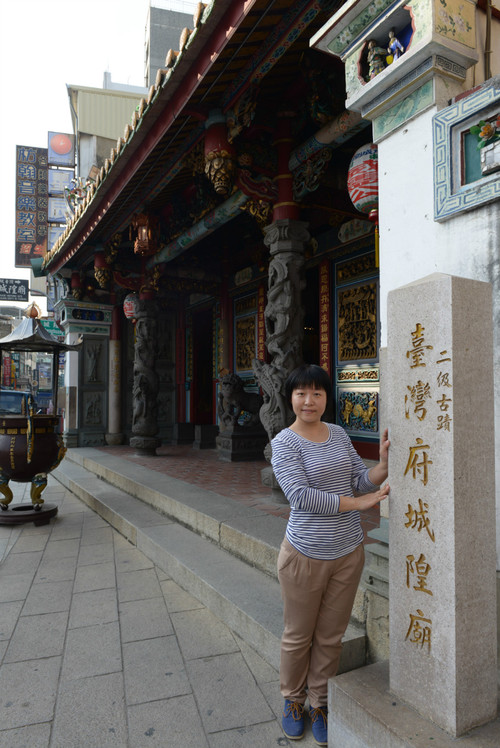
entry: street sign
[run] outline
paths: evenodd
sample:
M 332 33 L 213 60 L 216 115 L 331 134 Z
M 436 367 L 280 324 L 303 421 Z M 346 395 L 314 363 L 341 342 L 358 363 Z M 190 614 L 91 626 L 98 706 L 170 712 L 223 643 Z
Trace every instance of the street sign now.
M 40 319 L 42 326 L 52 335 L 56 337 L 63 338 L 65 334 L 54 320 L 50 319 Z
M 14 301 L 21 302 L 28 301 L 28 294 L 29 282 L 28 280 L 14 279 L 0 279 L 0 301 Z

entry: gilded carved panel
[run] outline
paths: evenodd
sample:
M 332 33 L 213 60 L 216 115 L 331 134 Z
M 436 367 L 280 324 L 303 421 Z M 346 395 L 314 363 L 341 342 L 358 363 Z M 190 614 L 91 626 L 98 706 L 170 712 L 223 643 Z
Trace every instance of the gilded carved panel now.
M 378 416 L 379 408 L 378 398 L 379 396 L 377 390 L 372 390 L 356 391 L 338 388 L 337 402 L 338 416 L 338 423 L 350 433 L 354 435 L 359 435 L 372 436 L 378 433 L 379 427 L 379 420 Z
M 337 359 L 338 365 L 355 362 L 364 362 L 377 360 L 378 356 L 377 316 L 378 288 L 376 280 L 337 290 Z
M 252 361 L 256 355 L 256 314 L 239 318 L 235 320 L 235 351 L 236 371 L 240 372 L 252 370 Z

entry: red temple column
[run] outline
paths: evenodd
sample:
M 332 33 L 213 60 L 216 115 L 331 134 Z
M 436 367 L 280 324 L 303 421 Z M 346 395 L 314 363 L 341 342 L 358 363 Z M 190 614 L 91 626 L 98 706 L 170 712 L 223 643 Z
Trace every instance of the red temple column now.
M 283 219 L 298 219 L 300 215 L 300 206 L 294 201 L 293 194 L 293 177 L 289 167 L 290 157 L 292 150 L 293 140 L 291 132 L 291 127 L 292 119 L 296 114 L 292 112 L 283 112 L 278 115 L 278 119 L 274 144 L 277 152 L 278 168 L 278 173 L 276 178 L 278 189 L 278 199 L 274 206 L 273 213 L 273 222 Z
M 108 433 L 105 434 L 106 443 L 110 445 L 116 445 L 121 444 L 123 440 L 122 423 L 121 412 L 122 414 L 121 399 L 121 353 L 122 311 L 120 306 L 115 305 L 112 312 L 112 322 L 110 330 L 109 347 L 109 351 L 108 398 Z

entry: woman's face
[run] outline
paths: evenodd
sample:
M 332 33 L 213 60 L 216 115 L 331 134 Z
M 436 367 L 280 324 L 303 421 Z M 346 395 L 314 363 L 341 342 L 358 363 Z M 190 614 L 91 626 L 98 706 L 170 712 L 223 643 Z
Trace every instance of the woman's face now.
M 326 391 L 313 385 L 300 387 L 293 390 L 291 400 L 292 408 L 297 420 L 307 424 L 313 424 L 319 422 L 326 408 L 327 402 L 327 396 Z

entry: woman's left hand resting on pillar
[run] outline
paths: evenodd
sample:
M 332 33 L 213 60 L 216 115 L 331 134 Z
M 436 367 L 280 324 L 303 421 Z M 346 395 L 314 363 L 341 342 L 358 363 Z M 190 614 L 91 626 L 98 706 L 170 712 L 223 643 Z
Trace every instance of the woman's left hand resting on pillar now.
M 376 491 L 356 497 L 340 496 L 339 512 L 344 512 L 354 510 L 365 511 L 380 503 L 384 499 L 388 497 L 390 490 L 389 484 L 387 483 Z M 379 462 L 369 470 L 368 475 L 371 482 L 380 486 L 387 479 L 388 473 L 388 457 L 390 442 L 388 435 L 388 429 L 386 428 L 383 433 L 380 441 L 379 452 Z

